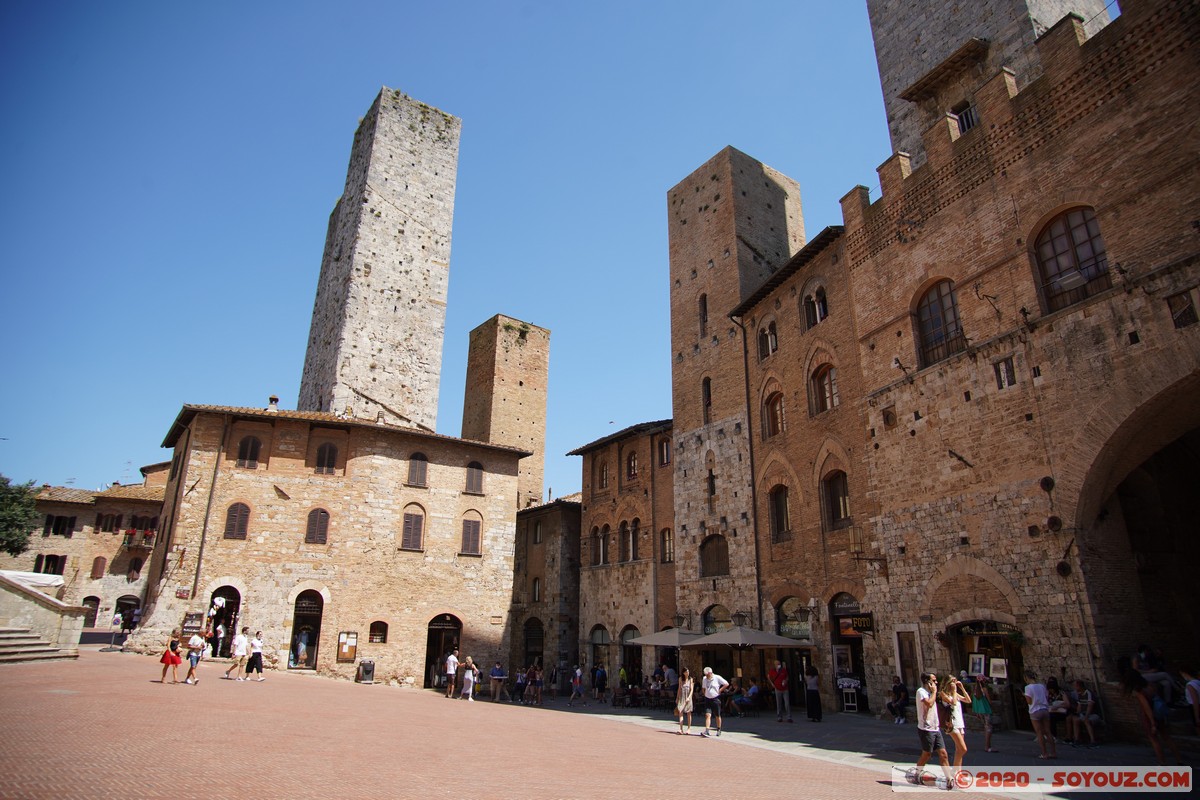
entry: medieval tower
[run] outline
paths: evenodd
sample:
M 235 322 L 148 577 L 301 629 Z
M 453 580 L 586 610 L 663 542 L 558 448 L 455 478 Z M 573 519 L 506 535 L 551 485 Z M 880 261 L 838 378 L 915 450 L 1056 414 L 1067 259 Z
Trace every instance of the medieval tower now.
M 1025 85 L 1043 73 L 1034 41 L 1068 13 L 1081 15 L 1087 35 L 1092 35 L 1109 22 L 1105 0 L 988 0 L 984 2 L 947 1 L 914 3 L 909 0 L 868 0 L 867 4 L 882 88 L 892 150 L 911 155 L 913 169 L 925 161 L 922 133 L 950 114 L 966 131 L 979 120 L 972 94 L 981 82 L 1003 68 L 1012 73 L 1018 86 Z
M 677 536 L 677 599 L 679 610 L 698 628 L 702 614 L 719 602 L 730 614 L 758 609 L 749 431 L 742 336 L 728 313 L 788 261 L 805 242 L 798 183 L 729 146 L 668 192 L 673 414 L 675 451 L 674 514 Z
M 436 426 L 445 319 L 460 120 L 385 86 L 356 131 L 344 192 L 331 214 L 314 307 L 298 405 L 301 411 L 325 411 L 433 430 Z
M 549 331 L 503 315 L 496 315 L 470 332 L 461 438 L 520 448 L 534 454 L 520 461 L 518 477 L 517 507 L 522 508 L 542 502 L 548 377 L 549 373 Z

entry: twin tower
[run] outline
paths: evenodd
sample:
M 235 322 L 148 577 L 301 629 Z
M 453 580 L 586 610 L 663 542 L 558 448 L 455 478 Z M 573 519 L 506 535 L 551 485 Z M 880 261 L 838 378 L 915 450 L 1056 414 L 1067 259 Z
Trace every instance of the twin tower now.
M 344 191 L 330 217 L 313 313 L 297 410 L 324 412 L 432 431 L 436 428 L 445 325 L 455 188 L 461 120 L 385 86 L 356 131 Z M 522 460 L 518 480 L 518 508 L 541 502 L 542 494 L 550 331 L 499 314 L 470 332 L 461 438 L 521 448 L 534 454 Z

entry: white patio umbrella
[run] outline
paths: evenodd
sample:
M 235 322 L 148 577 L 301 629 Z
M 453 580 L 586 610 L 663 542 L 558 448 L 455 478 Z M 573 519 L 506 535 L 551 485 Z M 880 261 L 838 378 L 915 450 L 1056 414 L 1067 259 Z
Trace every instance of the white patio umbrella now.
M 796 640 L 744 626 L 733 626 L 727 630 L 690 640 L 681 646 L 691 649 L 696 648 L 710 648 L 726 646 L 738 652 L 738 673 L 741 674 L 741 653 L 746 650 L 756 649 L 789 648 L 803 647 L 807 645 Z

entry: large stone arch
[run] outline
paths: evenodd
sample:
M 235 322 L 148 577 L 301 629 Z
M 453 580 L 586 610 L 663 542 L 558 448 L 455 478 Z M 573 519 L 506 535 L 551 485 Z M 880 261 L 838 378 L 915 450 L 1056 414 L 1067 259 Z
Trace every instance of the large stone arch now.
M 932 619 L 937 629 L 972 620 L 989 620 L 1006 623 L 1020 627 L 1028 612 L 1011 583 L 992 566 L 972 556 L 956 555 L 939 567 L 927 581 L 922 602 L 921 615 Z

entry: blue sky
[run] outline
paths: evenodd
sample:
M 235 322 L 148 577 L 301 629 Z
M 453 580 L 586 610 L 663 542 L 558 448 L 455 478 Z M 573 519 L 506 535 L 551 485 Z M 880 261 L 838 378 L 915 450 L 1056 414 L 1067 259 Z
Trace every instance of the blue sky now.
M 565 452 L 632 424 L 671 417 L 666 191 L 729 144 L 800 181 L 807 236 L 841 220 L 839 198 L 859 183 L 878 191 L 874 168 L 890 155 L 865 1 L 724 2 L 270 2 L 205 4 L 7 0 L 0 4 L 0 239 L 0 313 L 5 391 L 0 392 L 0 472 L 14 480 L 89 488 L 140 481 L 139 467 L 170 459 L 160 443 L 184 403 L 264 407 L 271 393 L 295 408 L 328 215 L 343 187 L 353 132 L 382 85 L 393 88 L 463 119 L 438 432 L 459 436 L 468 332 L 498 312 L 552 330 L 545 487 L 557 497 L 579 489 L 581 464 Z

